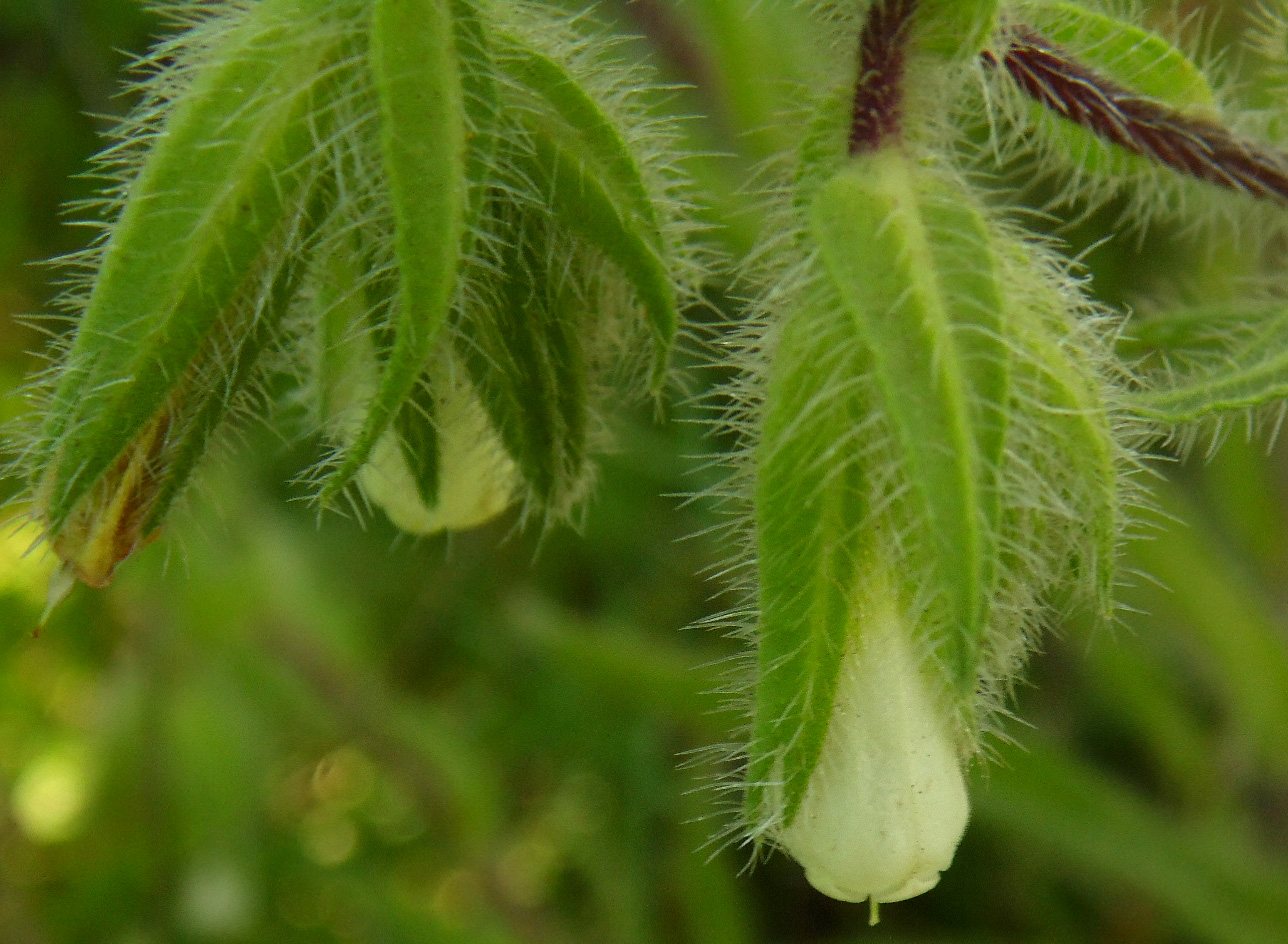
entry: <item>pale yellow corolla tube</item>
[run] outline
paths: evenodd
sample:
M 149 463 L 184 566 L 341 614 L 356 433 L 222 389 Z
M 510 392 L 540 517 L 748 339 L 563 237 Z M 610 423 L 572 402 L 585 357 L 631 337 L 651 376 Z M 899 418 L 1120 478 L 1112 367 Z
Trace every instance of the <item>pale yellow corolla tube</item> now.
M 901 901 L 931 890 L 951 863 L 968 821 L 969 804 L 961 760 L 955 746 L 949 716 L 891 593 L 876 591 L 858 609 L 840 672 L 832 716 L 821 753 L 798 812 L 781 837 L 786 850 L 801 863 L 811 884 L 826 895 L 846 901 L 876 903 Z
M 466 382 L 444 384 L 437 400 L 435 420 L 438 432 L 439 489 L 438 502 L 430 508 L 422 500 L 396 434 L 390 431 L 383 435 L 357 476 L 361 489 L 371 502 L 381 508 L 395 526 L 414 535 L 463 530 L 479 526 L 499 515 L 514 502 L 519 487 L 519 473 L 491 423 L 481 402 Z

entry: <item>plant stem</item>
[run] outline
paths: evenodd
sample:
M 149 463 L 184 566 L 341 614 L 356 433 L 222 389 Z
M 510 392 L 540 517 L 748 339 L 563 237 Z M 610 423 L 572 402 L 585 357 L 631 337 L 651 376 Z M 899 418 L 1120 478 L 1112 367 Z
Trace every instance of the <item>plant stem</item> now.
M 1021 27 L 1014 30 L 1001 64 L 1022 91 L 1035 101 L 1111 143 L 1194 178 L 1259 197 L 1288 202 L 1288 161 L 1283 154 L 1242 139 L 1225 127 L 1207 118 L 1189 115 L 1158 100 L 1135 93 L 1096 73 L 1030 29 Z M 999 64 L 992 51 L 983 52 L 984 61 L 995 67 Z
M 851 156 L 878 149 L 887 138 L 898 134 L 901 126 L 906 41 L 917 0 L 879 0 L 869 13 L 860 37 L 859 70 L 849 142 Z

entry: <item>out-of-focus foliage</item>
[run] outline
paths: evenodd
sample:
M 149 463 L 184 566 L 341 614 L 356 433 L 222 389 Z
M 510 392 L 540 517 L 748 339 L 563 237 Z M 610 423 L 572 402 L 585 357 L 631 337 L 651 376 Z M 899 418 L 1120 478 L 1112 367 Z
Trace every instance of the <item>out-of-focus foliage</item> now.
M 973 785 L 974 819 L 955 866 L 929 896 L 885 910 L 880 928 L 868 930 L 866 909 L 824 900 L 781 858 L 742 875 L 743 853 L 704 845 L 723 823 L 729 801 L 708 780 L 722 772 L 686 757 L 725 739 L 742 720 L 720 712 L 721 664 L 735 649 L 715 631 L 680 630 L 722 608 L 705 576 L 723 560 L 709 507 L 668 497 L 707 485 L 695 456 L 713 449 L 682 406 L 669 424 L 625 413 L 581 531 L 518 532 L 512 518 L 468 535 L 412 543 L 377 518 L 366 525 L 314 515 L 281 481 L 303 463 L 253 426 L 165 538 L 129 564 L 109 591 L 79 591 L 35 639 L 50 562 L 22 556 L 32 536 L 6 526 L 0 548 L 0 940 L 8 944 L 168 944 L 172 942 L 560 942 L 738 944 L 763 941 L 1072 944 L 1267 944 L 1288 938 L 1288 454 L 1232 434 L 1211 459 L 1158 465 L 1166 477 L 1156 533 L 1131 548 L 1129 564 L 1146 572 L 1126 599 L 1141 610 L 1113 634 L 1059 627 L 1019 697 L 1024 718 Z M 117 48 L 143 50 L 154 24 L 133 0 L 0 0 L 0 389 L 5 417 L 21 407 L 13 389 L 40 337 L 13 316 L 44 310 L 51 289 L 30 262 L 78 247 L 84 236 L 56 226 L 57 207 L 90 191 L 75 175 L 95 145 L 93 113 L 116 112 Z M 681 84 L 672 106 L 707 116 L 688 125 L 696 145 L 715 154 L 695 169 L 719 199 L 711 211 L 733 253 L 748 247 L 759 225 L 744 183 L 756 163 L 798 136 L 776 118 L 810 41 L 787 5 L 728 0 L 606 2 Z M 1238 254 L 1157 230 L 1098 245 L 1086 257 L 1105 300 L 1120 304 L 1184 271 L 1195 281 L 1233 279 Z M 1076 247 L 1112 229 L 1112 208 L 1064 234 Z M 1208 4 L 1213 44 L 1242 4 Z M 738 303 L 711 286 L 714 306 L 734 315 Z

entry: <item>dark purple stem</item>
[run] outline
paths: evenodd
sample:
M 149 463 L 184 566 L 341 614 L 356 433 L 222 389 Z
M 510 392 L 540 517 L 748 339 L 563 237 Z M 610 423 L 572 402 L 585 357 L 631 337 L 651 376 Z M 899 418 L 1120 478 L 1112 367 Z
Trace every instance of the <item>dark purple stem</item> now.
M 1131 92 L 1076 61 L 1062 49 L 1026 28 L 1015 29 L 1002 63 L 1010 76 L 1028 96 L 1051 110 L 1116 145 L 1195 178 L 1259 197 L 1273 197 L 1288 202 L 1288 161 L 1285 156 L 1242 139 L 1215 122 L 1185 114 L 1160 101 Z M 997 66 L 995 55 L 985 51 L 985 62 Z
M 917 0 L 877 0 L 869 13 L 860 37 L 859 70 L 849 142 L 851 156 L 878 149 L 885 140 L 899 132 L 902 118 L 904 68 L 906 40 Z

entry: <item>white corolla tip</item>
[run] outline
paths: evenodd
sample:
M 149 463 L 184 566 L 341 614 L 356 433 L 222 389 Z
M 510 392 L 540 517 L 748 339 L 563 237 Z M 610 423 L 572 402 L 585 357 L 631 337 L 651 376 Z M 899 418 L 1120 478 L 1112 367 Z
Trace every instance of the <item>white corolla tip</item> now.
M 897 902 L 930 891 L 951 863 L 968 821 L 969 806 L 962 766 L 952 738 L 949 718 L 892 602 L 866 607 L 842 664 L 832 716 L 818 764 L 812 774 L 800 808 L 781 838 L 785 849 L 803 865 L 809 882 L 823 894 L 845 901 Z

